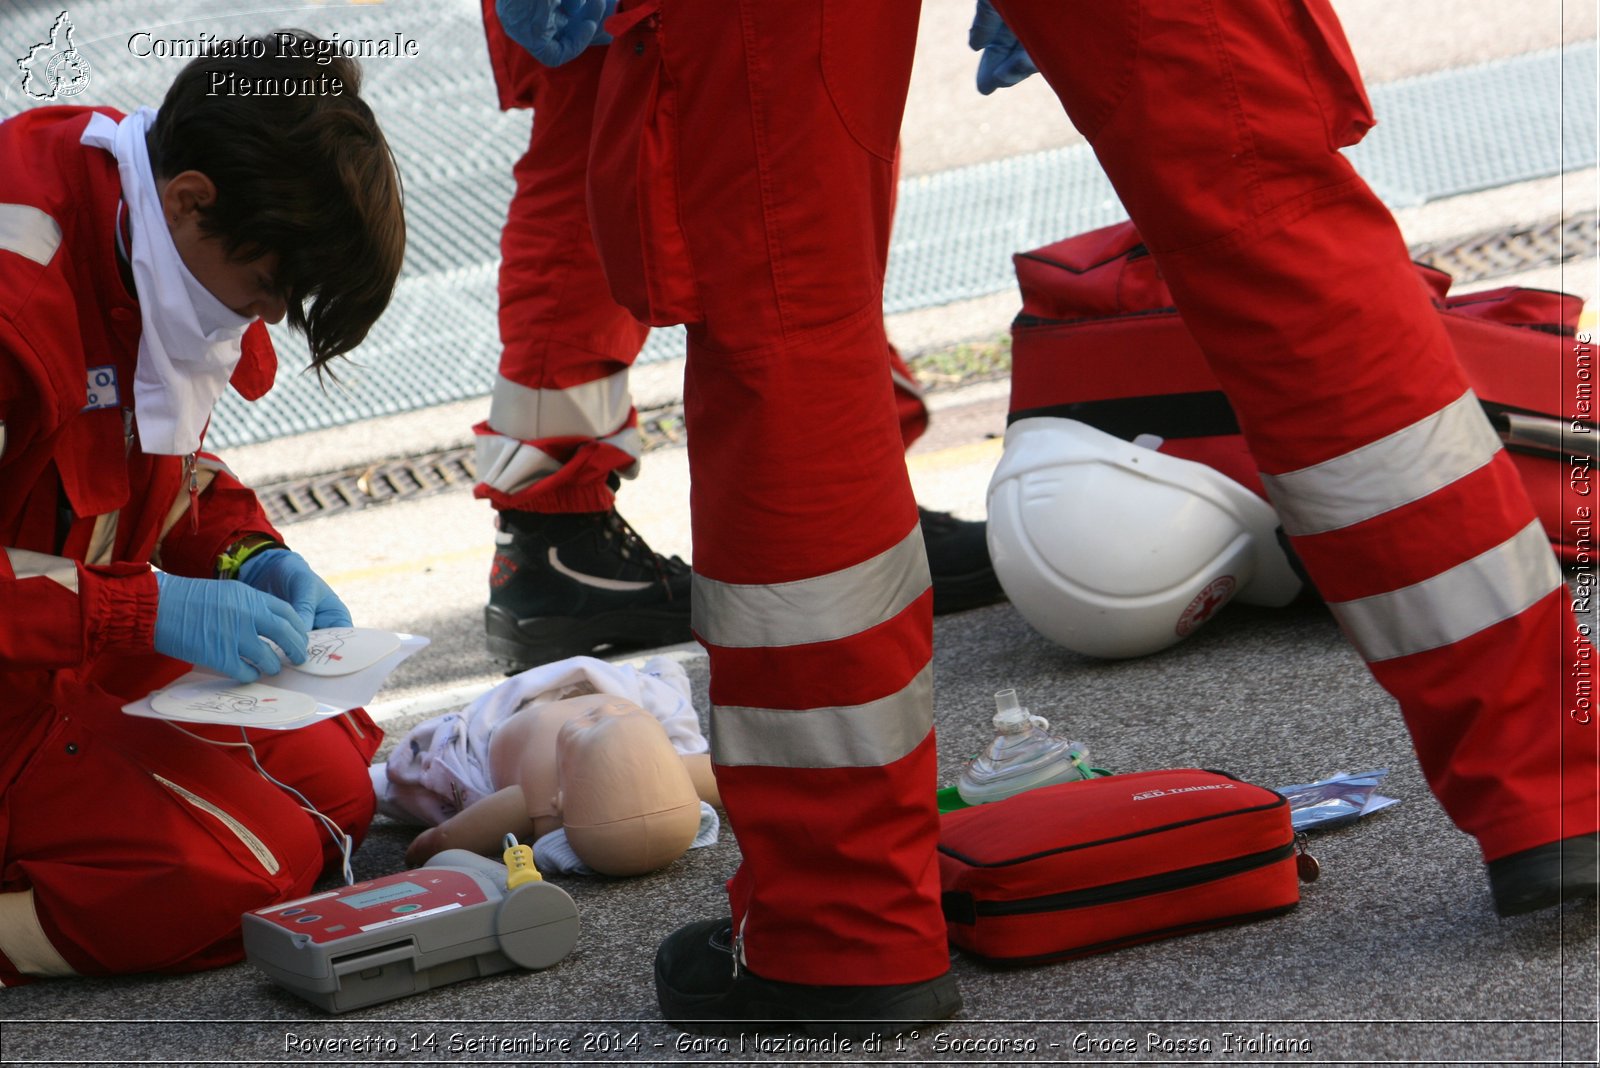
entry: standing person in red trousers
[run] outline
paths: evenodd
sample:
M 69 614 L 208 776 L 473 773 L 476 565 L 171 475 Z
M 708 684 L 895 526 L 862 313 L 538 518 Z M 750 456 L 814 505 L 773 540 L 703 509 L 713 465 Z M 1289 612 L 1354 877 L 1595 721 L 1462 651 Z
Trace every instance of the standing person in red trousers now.
M 366 765 L 383 737 L 362 709 L 294 732 L 195 727 L 124 714 L 121 706 L 173 681 L 195 663 L 247 683 L 305 659 L 310 628 L 351 625 L 345 606 L 302 557 L 283 546 L 252 492 L 200 447 L 213 404 L 230 382 L 250 398 L 268 390 L 277 365 L 263 323 L 287 320 L 305 334 L 317 368 L 359 343 L 388 303 L 403 257 L 405 230 L 398 173 L 349 59 L 326 57 L 319 39 L 284 31 L 195 59 L 179 73 L 158 111 L 56 106 L 28 110 L 0 122 L 0 704 L 0 986 L 49 977 L 206 969 L 241 959 L 240 914 L 308 892 L 320 874 L 364 836 L 375 807 Z
M 490 655 L 517 670 L 602 649 L 659 646 L 689 640 L 690 570 L 682 561 L 654 553 L 618 513 L 615 496 L 622 480 L 638 473 L 641 443 L 628 378 L 649 330 L 612 297 L 591 232 L 586 190 L 595 101 L 606 54 L 603 34 L 560 66 L 546 67 L 504 33 L 491 0 L 483 0 L 489 56 L 502 109 L 531 108 L 534 113 L 530 143 L 514 168 L 515 188 L 502 238 L 499 290 L 502 351 L 488 418 L 476 426 L 477 496 L 492 502 L 498 531 L 485 619 Z M 999 600 L 1002 595 L 988 558 L 984 525 L 923 509 L 919 513 L 933 571 L 936 612 L 956 611 Z M 920 388 L 897 352 L 886 340 L 884 350 L 895 386 L 893 404 L 907 448 L 929 425 Z
M 733 917 L 690 925 L 664 940 L 655 960 L 658 997 L 667 1019 L 695 1030 L 748 1030 L 777 1019 L 803 1030 L 900 1030 L 956 1011 L 939 910 L 925 567 L 887 401 L 888 375 L 873 371 L 892 161 L 918 16 L 916 0 L 867 5 L 729 0 L 639 0 L 610 18 L 590 175 L 594 222 L 612 291 L 643 320 L 689 324 L 688 408 L 696 566 L 694 629 L 711 652 L 713 762 L 744 861 L 729 886 Z M 1453 819 L 1481 842 L 1497 910 L 1521 913 L 1594 891 L 1596 727 L 1563 692 L 1563 659 L 1581 642 L 1554 559 L 1516 477 L 1471 397 L 1390 216 L 1337 151 L 1372 121 L 1332 10 L 1321 0 L 1009 2 L 999 6 L 1099 156 L 1226 390 L 1302 560 L 1378 678 L 1398 698 L 1431 785 Z M 583 31 L 572 0 L 531 19 L 546 41 Z
M 1445 810 L 1482 847 L 1495 911 L 1510 916 L 1596 894 L 1597 734 L 1569 668 L 1594 650 L 1578 628 L 1561 572 L 1513 465 L 1471 391 L 1392 217 L 1337 150 L 1357 142 L 1374 121 L 1353 57 L 1328 0 L 1298 0 L 1286 5 L 1233 0 L 1212 10 L 1155 0 L 1084 7 L 1031 0 L 980 0 L 972 43 L 985 49 L 978 80 L 984 92 L 1021 80 L 1037 64 L 1092 147 L 1139 229 L 1230 401 L 1283 526 L 1321 595 L 1378 680 L 1398 701 L 1429 784 Z

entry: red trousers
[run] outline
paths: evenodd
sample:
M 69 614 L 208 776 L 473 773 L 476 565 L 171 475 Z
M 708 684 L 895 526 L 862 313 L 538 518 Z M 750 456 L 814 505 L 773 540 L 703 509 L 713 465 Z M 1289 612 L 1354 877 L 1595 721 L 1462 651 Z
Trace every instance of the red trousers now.
M 763 976 L 812 983 L 915 981 L 946 968 L 937 899 L 926 582 L 908 540 L 916 524 L 888 406 L 878 315 L 895 146 L 918 5 L 769 4 L 755 0 L 645 0 L 618 13 L 600 90 L 590 167 L 592 211 L 611 289 L 642 321 L 689 323 L 688 397 L 696 571 L 694 627 L 712 655 L 713 760 L 744 859 L 729 889 L 745 962 Z M 1100 157 L 1231 399 L 1274 497 L 1319 588 L 1404 713 L 1430 783 L 1448 812 L 1492 857 L 1595 828 L 1595 727 L 1562 690 L 1562 659 L 1579 639 L 1559 575 L 1505 455 L 1487 445 L 1453 354 L 1412 270 L 1392 219 L 1338 153 L 1365 124 L 1365 100 L 1331 11 L 1319 0 L 1114 0 L 1101 4 L 1005 0 L 1000 5 Z
M 41 973 L 93 975 L 206 969 L 241 960 L 240 917 L 244 912 L 307 893 L 320 874 L 341 855 L 327 831 L 288 794 L 259 775 L 244 748 L 209 744 L 164 721 L 132 717 L 120 711 L 125 699 L 88 685 L 62 693 L 52 715 L 24 717 L 26 737 L 3 736 L 10 754 L 31 754 L 8 762 L 15 775 L 0 797 L 1 899 L 18 900 L 30 889 L 37 924 L 16 922 L 27 910 L 7 910 L 0 931 L 0 984 L 11 986 Z M 268 773 L 297 790 L 359 843 L 373 818 L 374 802 L 367 766 L 383 735 L 362 710 L 296 731 L 248 731 L 258 758 Z M 238 728 L 195 728 L 216 741 L 239 742 Z
M 591 213 L 612 289 L 641 321 L 688 323 L 686 390 L 694 550 L 693 625 L 711 659 L 712 742 L 719 787 L 743 856 L 729 895 L 745 962 L 759 975 L 788 982 L 881 984 L 921 980 L 948 970 L 948 946 L 939 901 L 935 760 L 931 710 L 931 594 L 887 361 L 882 296 L 900 119 L 911 59 L 916 0 L 866 5 L 775 4 L 753 0 L 685 0 L 626 5 L 614 21 L 599 93 L 590 163 Z
M 1336 150 L 1357 140 L 1372 118 L 1348 48 L 1327 0 L 1112 0 L 1096 4 L 996 0 L 1001 11 L 1088 140 L 1158 262 L 1181 312 L 1229 397 L 1271 497 L 1316 585 L 1380 682 L 1398 701 L 1431 788 L 1456 824 L 1478 839 L 1486 860 L 1596 828 L 1597 732 L 1573 668 L 1593 661 L 1593 649 L 1576 627 L 1567 590 L 1513 466 L 1469 394 L 1462 371 L 1387 211 Z
M 477 425 L 477 495 L 497 507 L 548 512 L 605 510 L 613 504 L 610 474 L 633 475 L 640 453 L 636 413 L 629 388 L 629 372 L 649 331 L 612 297 L 590 232 L 586 182 L 596 92 L 606 50 L 596 46 L 560 68 L 544 68 L 501 32 L 491 0 L 483 0 L 486 35 L 502 107 L 535 110 L 529 147 L 514 166 L 515 188 L 501 242 L 499 313 L 502 350 L 488 419 Z M 919 387 L 897 352 L 885 342 L 885 351 L 896 382 L 895 405 L 908 446 L 928 425 Z

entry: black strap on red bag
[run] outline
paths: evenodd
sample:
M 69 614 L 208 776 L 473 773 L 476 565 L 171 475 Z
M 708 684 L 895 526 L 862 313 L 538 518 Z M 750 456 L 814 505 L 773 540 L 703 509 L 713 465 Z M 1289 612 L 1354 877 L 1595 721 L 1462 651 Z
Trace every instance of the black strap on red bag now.
M 1180 316 L 1155 261 L 1131 223 L 1124 222 L 1013 256 L 1024 305 L 1013 324 L 1013 368 L 1009 422 L 1038 415 L 1075 419 L 1128 441 L 1147 434 L 1161 439 L 1160 451 L 1207 464 L 1265 496 L 1232 408 Z M 1566 491 L 1576 474 L 1590 485 L 1600 452 L 1592 389 L 1575 377 L 1593 365 L 1573 359 L 1585 345 L 1576 335 L 1583 300 L 1570 294 L 1511 286 L 1452 296 L 1450 275 L 1433 267 L 1416 264 L 1478 397 L 1506 446 L 1552 542 L 1565 562 L 1574 562 L 1584 497 Z

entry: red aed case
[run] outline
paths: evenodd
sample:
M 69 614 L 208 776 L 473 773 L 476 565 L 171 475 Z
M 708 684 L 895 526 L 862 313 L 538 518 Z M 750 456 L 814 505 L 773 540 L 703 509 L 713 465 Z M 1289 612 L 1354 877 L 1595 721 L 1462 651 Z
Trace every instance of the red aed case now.
M 998 963 L 1031 964 L 1082 956 L 1210 928 L 1278 915 L 1295 907 L 1300 897 L 1289 805 L 1281 795 L 1219 771 L 1171 769 L 1116 775 L 1041 788 L 944 815 L 938 854 L 951 943 L 981 958 Z

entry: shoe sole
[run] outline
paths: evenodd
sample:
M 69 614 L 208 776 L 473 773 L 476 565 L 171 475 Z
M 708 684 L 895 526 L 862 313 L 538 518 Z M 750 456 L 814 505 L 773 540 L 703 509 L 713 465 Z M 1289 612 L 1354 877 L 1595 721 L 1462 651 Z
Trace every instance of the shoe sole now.
M 611 651 L 659 647 L 684 643 L 693 639 L 688 618 L 683 611 L 632 609 L 583 617 L 541 617 L 519 620 L 503 609 L 493 605 L 485 607 L 486 647 L 492 659 L 518 671 L 574 656 L 591 655 L 602 650 Z
M 732 1037 L 760 1032 L 855 1039 L 896 1036 L 956 1015 L 964 1005 L 954 976 L 947 974 L 925 984 L 919 984 L 899 996 L 878 1002 L 875 997 L 870 1016 L 851 1013 L 849 1002 L 838 1004 L 836 1015 L 813 1018 L 798 1018 L 793 993 L 782 989 L 762 990 L 763 981 L 751 975 L 744 980 L 748 985 L 740 1004 L 741 1016 L 736 1019 L 716 1018 L 716 1007 L 725 1003 L 726 994 L 695 996 L 676 991 L 666 984 L 658 961 L 655 975 L 658 1003 L 665 1021 L 687 1032 L 718 1037 Z
M 1564 902 L 1593 898 L 1600 894 L 1600 873 L 1596 870 L 1600 859 L 1600 848 L 1594 836 L 1566 840 L 1535 851 L 1513 870 L 1504 870 L 1498 862 L 1490 864 L 1490 882 L 1495 912 L 1502 917 L 1512 917 L 1558 906 Z

